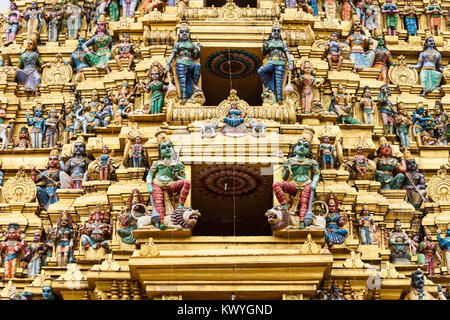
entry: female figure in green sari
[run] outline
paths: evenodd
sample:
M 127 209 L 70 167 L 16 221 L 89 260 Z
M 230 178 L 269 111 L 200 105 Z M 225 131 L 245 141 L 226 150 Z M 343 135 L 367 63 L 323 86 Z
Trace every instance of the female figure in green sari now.
M 110 21 L 113 22 L 119 21 L 119 5 L 118 0 L 111 0 L 110 4 L 109 5 L 109 13 Z
M 145 92 L 152 92 L 150 104 L 150 114 L 156 114 L 161 113 L 162 107 L 164 103 L 164 92 L 167 88 L 162 80 L 161 80 L 163 75 L 164 69 L 162 65 L 157 60 L 151 65 L 149 74 L 151 81 L 143 87 Z
M 99 19 L 97 23 L 97 27 L 93 37 L 89 40 L 83 45 L 83 49 L 86 53 L 86 58 L 90 66 L 94 66 L 99 69 L 105 69 L 108 74 L 110 71 L 108 64 L 109 60 L 111 60 L 112 56 L 111 47 L 113 42 L 111 37 L 106 29 L 105 17 L 102 15 Z M 88 47 L 95 44 L 98 52 L 90 52 Z

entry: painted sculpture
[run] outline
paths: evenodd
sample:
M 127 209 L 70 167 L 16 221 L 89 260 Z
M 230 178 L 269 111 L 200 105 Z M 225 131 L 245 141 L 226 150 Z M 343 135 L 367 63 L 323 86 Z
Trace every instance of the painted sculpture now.
M 30 135 L 27 127 L 23 127 L 20 129 L 19 136 L 19 140 L 16 144 L 16 142 L 14 142 L 14 149 L 22 149 L 31 148 L 31 146 Z
M 99 168 L 99 179 L 102 180 L 108 180 L 109 176 L 109 169 L 111 162 L 111 158 L 108 152 L 108 148 L 106 145 L 102 147 L 102 153 L 97 159 L 98 164 Z
M 243 136 L 247 134 L 247 129 L 244 123 L 246 119 L 242 115 L 242 111 L 239 109 L 236 101 L 232 101 L 231 106 L 226 115 L 223 119 L 224 124 L 222 128 L 222 134 L 229 136 Z
M 45 253 L 45 244 L 41 240 L 41 233 L 37 231 L 34 235 L 33 241 L 27 247 L 27 252 L 23 259 L 24 261 L 28 263 L 27 268 L 28 273 L 28 277 L 34 278 L 41 272 L 41 268 L 43 263 L 43 256 Z
M 5 109 L 0 108 L 0 134 L 1 146 L 0 150 L 7 150 L 8 148 L 9 142 L 12 142 L 12 136 L 14 128 L 14 120 L 10 121 L 9 124 L 5 123 L 5 119 L 7 115 Z M 8 128 L 9 130 L 9 136 L 8 133 Z
M 364 245 L 372 245 L 374 237 L 373 236 L 374 232 L 375 222 L 373 218 L 370 214 L 369 209 L 367 205 L 364 205 L 361 213 L 358 219 L 358 223 L 360 230 L 360 234 L 361 244 Z
M 434 297 L 424 288 L 425 284 L 425 276 L 423 272 L 419 269 L 411 273 L 411 283 L 409 291 L 406 296 L 404 300 L 438 300 Z M 445 296 L 440 292 L 438 292 L 439 300 L 446 300 Z
M 354 62 L 355 66 L 355 70 L 359 70 L 363 68 L 368 68 L 372 67 L 375 57 L 375 51 L 377 47 L 378 43 L 374 40 L 367 37 L 364 32 L 361 28 L 361 20 L 355 20 L 349 35 L 345 43 L 350 46 L 350 51 L 349 58 Z M 373 47 L 370 51 L 368 48 L 370 43 L 372 43 Z
M 117 114 L 116 117 L 119 125 L 123 125 L 123 119 L 128 117 L 128 113 L 132 111 L 134 107 L 135 95 L 135 91 L 138 86 L 131 88 L 126 80 L 122 82 L 122 83 L 116 94 L 113 98 L 113 100 L 118 106 Z
M 69 263 L 74 263 L 73 252 L 73 248 L 75 241 L 75 231 L 73 227 L 73 221 L 72 217 L 70 213 L 66 211 L 62 211 L 59 216 L 56 228 L 52 232 L 53 242 L 56 246 L 56 254 L 58 266 L 65 266 Z
M 434 110 L 435 110 L 433 121 L 434 123 L 434 127 L 435 135 L 442 144 L 447 145 L 450 135 L 450 124 L 448 116 L 444 109 L 443 105 L 438 101 L 436 101 Z
M 386 15 L 386 26 L 388 31 L 388 35 L 391 36 L 391 35 L 396 36 L 397 34 L 397 29 L 398 17 L 399 9 L 398 9 L 396 4 L 393 3 L 393 0 L 386 0 L 386 2 L 383 6 L 381 12 Z
M 33 148 L 42 148 L 43 146 L 43 137 L 45 130 L 45 120 L 43 117 L 43 113 L 42 108 L 40 104 L 38 104 L 34 111 L 34 115 L 31 119 L 29 114 L 27 111 L 27 125 L 32 128 L 31 131 L 31 143 Z
M 380 87 L 380 92 L 378 96 L 378 107 L 381 117 L 383 123 L 383 127 L 384 135 L 393 134 L 394 132 L 394 125 L 393 127 L 394 122 L 392 114 L 393 114 L 393 110 L 392 103 L 390 100 L 391 93 L 389 87 L 385 84 Z
M 396 133 L 400 141 L 400 146 L 403 148 L 408 148 L 410 144 L 410 142 L 409 129 L 412 124 L 412 121 L 403 104 L 401 101 L 398 105 L 398 109 L 396 113 L 394 115 L 394 121 L 396 129 Z
M 140 192 L 138 189 L 133 189 L 128 198 L 126 208 L 123 208 L 121 212 L 118 216 L 118 220 L 123 227 L 117 229 L 117 234 L 121 237 L 121 241 L 126 244 L 135 244 L 137 240 L 133 237 L 133 231 L 137 229 L 137 221 L 139 217 L 145 216 L 148 209 L 147 208 Z
M 110 71 L 108 64 L 112 57 L 111 48 L 112 42 L 112 38 L 106 28 L 105 18 L 102 14 L 97 23 L 97 27 L 94 33 L 93 37 L 83 44 L 83 49 L 85 52 L 86 58 L 90 66 L 94 66 L 98 69 L 105 69 L 108 74 Z M 89 51 L 88 47 L 95 45 L 96 47 L 96 52 Z
M 348 234 L 348 230 L 342 227 L 347 223 L 347 217 L 345 212 L 339 213 L 338 211 L 339 207 L 339 203 L 337 197 L 331 192 L 325 196 L 324 202 L 327 204 L 329 212 L 326 216 L 325 241 L 330 248 L 335 244 L 340 244 L 344 243 L 346 239 Z
M 143 167 L 143 163 L 145 155 L 145 148 L 143 144 L 140 136 L 136 136 L 135 141 L 135 143 L 130 147 L 129 156 L 131 158 L 133 167 L 135 168 L 139 168 Z
M 375 109 L 373 99 L 372 101 L 371 91 L 369 86 L 365 86 L 363 90 L 363 93 L 360 100 L 360 105 L 363 112 L 364 123 L 367 124 L 374 124 L 374 117 Z
M 426 189 L 425 177 L 419 170 L 416 161 L 413 159 L 407 159 L 406 164 L 407 170 L 406 170 L 404 182 L 403 187 L 407 192 L 407 198 L 410 203 L 418 210 L 421 206 L 423 201 L 425 201 Z
M 400 13 L 403 17 L 405 26 L 406 26 L 407 31 L 408 35 L 412 36 L 416 36 L 418 31 L 418 19 L 421 13 L 416 8 L 413 0 L 407 0 L 403 11 Z
M 56 146 L 57 140 L 61 133 L 60 130 L 60 125 L 59 127 L 60 120 L 57 116 L 57 112 L 54 106 L 50 109 L 50 110 L 44 124 L 45 128 L 45 135 L 46 147 L 48 148 L 52 148 Z
M 319 154 L 321 155 L 322 159 L 322 169 L 329 169 L 333 169 L 334 159 L 333 152 L 334 154 L 335 150 L 334 146 L 330 143 L 330 139 L 328 136 L 324 136 L 322 142 L 319 147 Z M 329 164 L 329 168 L 328 167 Z
M 312 63 L 308 60 L 304 60 L 300 67 L 300 74 L 296 82 L 301 86 L 301 91 L 302 113 L 311 113 L 312 103 L 315 98 L 313 89 L 321 86 L 323 82 L 323 79 L 318 79 L 314 76 Z
M 49 12 L 45 12 L 44 15 L 44 19 L 46 22 L 48 30 L 48 41 L 51 42 L 57 42 L 58 40 L 58 36 L 61 29 L 62 21 L 64 17 L 64 12 L 60 7 L 59 5 L 55 3 Z
M 70 4 L 66 7 L 66 22 L 68 39 L 78 39 L 78 32 L 80 31 L 81 27 L 82 10 L 81 9 L 77 4 L 77 0 L 72 0 Z
M 426 7 L 425 14 L 426 14 L 428 18 L 429 26 L 433 35 L 441 36 L 440 35 L 441 21 L 441 17 L 443 14 L 442 8 L 438 5 L 437 0 L 430 0 L 428 6 Z
M 428 276 L 433 277 L 435 274 L 435 260 L 436 258 L 439 264 L 443 261 L 439 254 L 438 249 L 438 245 L 432 241 L 431 231 L 426 227 L 424 227 L 424 237 L 418 248 L 418 252 L 424 254 L 425 259 L 425 263 L 427 267 Z
M 373 67 L 381 70 L 379 75 L 378 80 L 383 82 L 387 84 L 388 82 L 388 70 L 391 65 L 395 65 L 391 59 L 391 53 L 385 46 L 385 41 L 384 37 L 380 35 L 377 39 L 378 44 L 375 51 L 375 57 Z
M 332 32 L 330 36 L 330 40 L 327 42 L 326 46 L 328 65 L 329 63 L 329 68 L 332 69 L 336 68 L 337 71 L 340 71 L 343 60 L 343 58 L 342 54 L 343 48 L 342 44 L 339 43 L 339 34 L 336 32 Z
M 43 67 L 41 57 L 37 49 L 36 43 L 32 40 L 28 40 L 27 43 L 26 50 L 20 55 L 19 60 L 19 68 L 16 72 L 16 77 L 18 83 L 24 86 L 24 90 L 30 92 L 35 93 L 35 95 L 39 95 L 39 86 L 41 83 L 41 77 L 38 71 L 38 67 Z
M 20 23 L 21 17 L 20 12 L 17 7 L 17 6 L 14 2 L 10 2 L 8 17 L 6 18 L 4 17 L 2 13 L 0 13 L 0 16 L 5 20 L 8 25 L 8 26 L 5 31 L 6 43 L 6 44 L 15 42 L 16 36 L 20 27 Z
M 438 242 L 440 249 L 444 251 L 444 253 L 446 261 L 446 267 L 449 268 L 450 266 L 450 224 L 447 228 L 447 229 L 445 237 L 441 237 L 441 230 L 439 229 L 435 232 L 437 232 L 437 236 Z
M 87 60 L 85 51 L 84 51 L 83 47 L 86 41 L 83 37 L 79 37 L 78 39 L 78 43 L 77 47 L 70 57 L 70 64 L 73 69 L 75 72 L 74 82 L 78 82 L 82 80 L 85 80 L 83 69 L 88 68 L 89 66 L 88 60 Z
M 356 178 L 357 180 L 361 180 L 365 179 L 368 163 L 368 159 L 364 156 L 363 152 L 363 148 L 359 146 L 358 148 L 357 146 L 357 153 L 353 158 L 354 167 L 356 174 Z
M 137 46 L 133 43 L 131 41 L 129 34 L 125 33 L 121 35 L 123 38 L 121 43 L 113 48 L 113 51 L 115 51 L 115 60 L 119 68 L 119 72 L 123 70 L 121 59 L 128 59 L 128 63 L 127 70 L 131 72 L 131 67 L 135 57 L 135 53 L 139 52 Z
M 410 245 L 410 241 L 409 237 L 406 232 L 402 230 L 401 220 L 397 218 L 394 221 L 394 229 L 391 233 L 389 239 L 389 247 L 391 251 L 390 258 L 390 262 L 398 264 L 409 264 L 411 257 L 409 251 Z
M 151 92 L 150 110 L 150 114 L 158 114 L 162 112 L 162 108 L 164 104 L 164 92 L 167 88 L 167 87 L 162 80 L 164 72 L 163 66 L 157 60 L 151 64 L 149 73 L 149 77 L 151 81 L 148 84 L 140 83 L 140 85 L 145 92 Z
M 75 142 L 73 149 L 73 156 L 64 163 L 61 158 L 61 155 L 59 155 L 59 165 L 61 169 L 69 174 L 73 180 L 76 189 L 82 189 L 82 181 L 87 179 L 86 174 L 89 162 L 89 160 L 87 157 L 85 144 L 82 142 Z
M 109 220 L 110 220 L 109 215 L 106 211 L 102 210 L 98 210 L 90 212 L 89 217 L 88 226 L 84 222 L 80 229 L 81 235 L 81 240 L 84 250 L 88 250 L 90 248 L 96 250 L 102 247 L 108 250 L 109 243 L 108 238 L 111 236 L 112 230 Z
M 334 113 L 338 116 L 337 120 L 337 124 L 341 123 L 346 124 L 362 124 L 361 122 L 355 119 L 352 115 L 353 110 L 352 107 L 353 101 L 355 97 L 351 95 L 347 91 L 345 87 L 342 83 L 339 83 L 337 90 L 333 93 L 329 109 L 329 111 Z
M 39 36 L 41 29 L 43 25 L 43 18 L 42 9 L 39 9 L 37 3 L 34 1 L 30 3 L 30 8 L 25 10 L 23 13 L 23 17 L 26 22 L 26 40 L 33 40 L 35 44 L 39 41 Z
M 378 158 L 375 159 L 377 170 L 375 174 L 376 180 L 381 183 L 381 190 L 399 190 L 403 186 L 404 178 L 405 180 L 404 173 L 406 170 L 406 164 L 404 154 L 402 154 L 402 158 L 399 162 L 392 154 L 392 149 L 390 144 L 386 141 L 382 141 L 378 150 Z
M 122 7 L 123 11 L 123 17 L 128 18 L 132 18 L 134 15 L 137 4 L 140 1 L 138 0 L 120 0 L 120 3 Z
M 4 279 L 11 279 L 15 277 L 16 269 L 21 258 L 24 252 L 24 247 L 25 243 L 21 237 L 19 224 L 15 223 L 9 223 L 6 229 L 6 240 L 0 243 L 0 247 L 1 253 L 5 252 L 4 261 L 3 266 L 5 271 L 4 275 Z

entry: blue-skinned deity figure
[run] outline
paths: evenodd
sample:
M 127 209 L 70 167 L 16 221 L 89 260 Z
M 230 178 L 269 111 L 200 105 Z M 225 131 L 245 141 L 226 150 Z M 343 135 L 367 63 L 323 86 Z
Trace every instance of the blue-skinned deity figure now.
M 45 131 L 45 120 L 42 116 L 43 112 L 41 107 L 36 107 L 35 112 L 34 110 L 34 115 L 31 119 L 29 114 L 28 111 L 26 115 L 27 121 L 27 125 L 32 128 L 31 129 L 30 137 L 31 137 L 32 148 L 42 148 L 43 135 Z

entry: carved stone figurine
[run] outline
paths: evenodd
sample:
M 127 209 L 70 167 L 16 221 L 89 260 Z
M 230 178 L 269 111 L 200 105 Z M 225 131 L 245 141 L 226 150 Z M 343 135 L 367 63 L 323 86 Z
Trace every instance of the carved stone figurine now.
M 184 165 L 179 160 L 179 155 L 175 154 L 172 143 L 164 132 L 162 131 L 156 134 L 159 145 L 159 159 L 153 162 L 146 179 L 148 192 L 153 199 L 154 207 L 152 209 L 157 211 L 161 218 L 162 224 L 165 215 L 171 215 L 175 209 L 183 207 L 190 190 L 190 181 L 186 180 L 185 169 Z M 178 199 L 175 198 L 175 195 L 179 195 Z
M 144 200 L 139 190 L 137 189 L 133 189 L 127 200 L 127 207 L 122 209 L 122 212 L 118 216 L 118 220 L 124 228 L 117 228 L 117 234 L 121 237 L 121 241 L 126 244 L 135 244 L 137 240 L 134 238 L 133 231 L 137 229 L 137 222 L 138 218 L 144 216 L 147 212 L 147 208 Z
M 59 164 L 61 169 L 70 174 L 74 182 L 76 189 L 82 189 L 82 180 L 86 181 L 87 179 L 85 176 L 88 168 L 89 160 L 87 157 L 85 145 L 83 142 L 76 142 L 74 145 L 73 156 L 64 163 L 59 154 Z
M 37 49 L 36 43 L 32 40 L 28 40 L 27 43 L 26 50 L 20 55 L 19 60 L 19 68 L 16 72 L 16 77 L 18 83 L 24 86 L 24 90 L 28 92 L 32 92 L 38 95 L 39 93 L 39 86 L 41 83 L 41 78 L 38 71 L 38 67 L 49 65 L 49 64 L 42 65 L 41 57 Z
M 132 160 L 133 167 L 136 168 L 140 168 L 143 166 L 143 162 L 145 153 L 145 148 L 141 141 L 141 137 L 140 136 L 136 136 L 135 140 L 135 144 L 131 145 L 129 156 Z
M 337 123 L 350 124 L 362 124 L 361 122 L 355 119 L 352 115 L 352 104 L 355 97 L 349 94 L 343 84 L 339 83 L 337 90 L 333 94 L 330 105 L 329 111 L 334 113 L 338 116 Z
M 441 60 L 441 55 L 437 48 L 433 37 L 428 37 L 424 44 L 423 50 L 419 56 L 418 63 L 415 65 L 408 65 L 409 68 L 417 69 L 421 69 L 420 74 L 420 81 L 423 88 L 422 96 L 425 96 L 429 92 L 431 92 L 436 89 L 440 91 L 440 84 L 442 76 L 442 72 L 443 68 L 440 64 Z
M 410 240 L 406 232 L 402 230 L 401 223 L 399 219 L 394 219 L 394 229 L 391 233 L 389 239 L 389 246 L 391 251 L 390 258 L 390 263 L 403 264 L 409 264 L 411 257 L 409 253 L 410 244 Z
M 408 35 L 415 36 L 417 35 L 418 27 L 418 19 L 421 13 L 416 8 L 413 0 L 407 0 L 406 4 L 403 11 L 400 13 L 403 17 L 404 21 L 407 31 Z
M 61 28 L 63 17 L 64 19 L 64 12 L 57 3 L 54 3 L 52 8 L 49 13 L 48 11 L 44 13 L 44 18 L 47 24 L 48 32 L 48 41 L 51 42 L 57 42 L 58 40 L 58 36 Z
M 375 51 L 378 44 L 375 40 L 368 38 L 361 29 L 361 24 L 360 20 L 355 20 L 351 29 L 350 34 L 345 43 L 350 46 L 350 52 L 349 57 L 355 64 L 355 70 L 359 70 L 363 68 L 368 68 L 372 67 L 375 57 Z M 373 46 L 372 50 L 368 50 L 369 45 L 371 42 Z
M 89 64 L 86 57 L 83 47 L 86 41 L 83 37 L 79 37 L 81 38 L 78 38 L 78 43 L 77 47 L 70 57 L 70 64 L 72 68 L 75 72 L 74 82 L 78 82 L 82 80 L 85 80 L 83 69 L 89 67 Z
M 58 264 L 58 266 L 65 266 L 69 263 L 74 263 L 73 254 L 73 249 L 75 233 L 73 227 L 73 221 L 70 213 L 66 211 L 62 211 L 57 221 L 57 225 L 53 232 L 53 241 L 56 245 L 56 253 Z
M 316 88 L 322 85 L 323 79 L 319 79 L 315 78 L 313 71 L 313 67 L 312 63 L 308 60 L 304 60 L 300 67 L 300 74 L 296 82 L 300 85 L 301 89 L 301 93 L 302 111 L 304 113 L 311 113 L 312 104 L 314 99 L 315 99 L 314 94 L 313 88 Z
M 425 276 L 423 272 L 419 269 L 411 273 L 411 282 L 410 289 L 405 298 L 405 300 L 438 300 L 434 297 L 424 288 L 425 284 Z M 446 299 L 442 292 L 442 289 L 438 285 L 438 292 L 439 300 L 446 300 Z
M 122 65 L 120 59 L 128 59 L 128 63 L 127 70 L 131 72 L 131 67 L 135 57 L 132 53 L 136 53 L 136 45 L 131 42 L 131 40 L 130 36 L 126 33 L 125 33 L 121 36 L 123 37 L 122 42 L 116 47 L 112 49 L 116 51 L 115 60 L 119 68 L 119 72 L 123 70 Z
M 42 10 L 39 10 L 37 3 L 34 1 L 30 3 L 30 9 L 26 9 L 23 13 L 23 17 L 26 22 L 26 39 L 29 40 L 33 39 L 34 43 L 38 43 L 36 42 L 39 41 L 39 36 L 41 29 L 43 25 L 43 19 Z
M 434 122 L 434 127 L 435 135 L 442 144 L 447 145 L 450 135 L 450 125 L 448 116 L 444 109 L 442 105 L 439 101 L 435 101 L 435 110 L 433 122 Z
M 282 102 L 283 84 L 285 73 L 285 67 L 286 63 L 285 59 L 287 60 L 288 68 L 291 72 L 293 69 L 293 62 L 290 57 L 288 47 L 281 37 L 281 27 L 278 21 L 275 21 L 272 28 L 271 34 L 267 40 L 264 40 L 262 50 L 262 55 L 264 58 L 267 54 L 269 55 L 267 63 L 258 69 L 258 74 L 264 85 L 266 94 L 269 91 L 276 96 L 276 100 L 280 105 Z
M 334 244 L 340 244 L 344 243 L 346 239 L 348 234 L 348 230 L 343 227 L 347 221 L 347 217 L 344 211 L 342 214 L 338 213 L 339 203 L 337 197 L 331 192 L 325 196 L 324 202 L 327 204 L 329 212 L 326 216 L 325 241 L 330 248 Z
M 379 157 L 375 159 L 377 170 L 375 173 L 376 181 L 381 182 L 381 189 L 386 190 L 398 190 L 403 186 L 404 178 L 405 180 L 404 173 L 406 170 L 406 163 L 403 154 L 400 163 L 396 158 L 392 156 L 392 150 L 390 144 L 385 141 L 380 141 L 380 146 L 377 152 Z
M 438 5 L 437 0 L 430 0 L 428 6 L 426 7 L 425 14 L 428 16 L 429 26 L 433 35 L 441 36 L 440 35 L 440 27 L 441 17 L 443 14 L 441 7 Z
M 370 87 L 369 86 L 365 86 L 360 101 L 360 106 L 363 111 L 363 115 L 365 124 L 374 124 L 374 111 L 375 113 L 374 103 L 372 99 Z
M 106 145 L 102 147 L 102 153 L 97 159 L 97 160 L 99 167 L 99 179 L 102 180 L 108 180 L 109 176 L 109 167 L 111 162 L 111 158 L 109 154 L 108 153 L 108 148 Z
M 364 156 L 362 147 L 358 147 L 357 149 L 357 153 L 354 157 L 353 160 L 356 173 L 356 179 L 361 180 L 365 179 L 365 176 L 367 168 L 366 168 L 368 164 L 368 159 Z
M 59 136 L 61 133 L 59 124 L 60 120 L 57 116 L 57 112 L 54 106 L 53 106 L 51 110 L 49 112 L 47 119 L 45 119 L 45 127 L 46 147 L 48 148 L 52 148 L 56 146 L 57 140 Z
M 343 61 L 342 50 L 343 52 L 342 46 L 339 42 L 339 34 L 336 32 L 332 32 L 330 36 L 330 39 L 326 45 L 327 57 L 330 71 L 331 70 L 335 68 L 339 71 L 341 70 L 341 66 Z
M 38 104 L 34 111 L 34 115 L 31 119 L 28 111 L 26 115 L 27 121 L 27 126 L 32 127 L 31 132 L 31 143 L 33 148 L 42 148 L 43 146 L 43 135 L 45 131 L 45 120 L 43 117 L 43 112 L 40 104 Z
M 129 87 L 130 86 L 126 80 L 124 80 L 121 85 L 113 99 L 114 102 L 118 104 L 118 109 L 116 117 L 119 125 L 122 125 L 123 119 L 127 117 L 128 113 L 133 110 L 134 106 L 135 96 L 135 91 L 137 87 L 136 85 L 134 89 Z
M 111 226 L 109 222 L 109 215 L 106 211 L 103 210 L 99 211 L 92 211 L 89 215 L 89 225 L 84 224 L 80 227 L 82 245 L 86 251 L 90 247 L 95 250 L 102 247 L 108 250 L 108 245 L 109 243 L 108 238 L 111 236 L 112 230 Z
M 430 277 L 434 276 L 435 262 L 434 263 L 435 257 L 440 265 L 442 263 L 442 259 L 438 251 L 438 245 L 432 241 L 432 236 L 430 230 L 426 227 L 424 227 L 424 236 L 423 240 L 420 244 L 417 251 L 424 254 L 425 259 L 425 263 L 427 267 L 428 274 Z
M 2 241 L 0 244 L 0 253 L 5 253 L 3 266 L 5 271 L 4 275 L 4 279 L 10 279 L 14 278 L 16 270 L 17 265 L 17 261 L 20 261 L 21 256 L 24 252 L 24 248 L 25 244 L 21 237 L 19 224 L 15 223 L 9 223 L 6 232 L 6 241 Z
M 78 32 L 81 28 L 81 18 L 82 13 L 81 9 L 77 4 L 77 0 L 71 0 L 71 4 L 68 5 L 66 9 L 66 22 L 68 35 L 68 39 L 77 39 L 78 37 Z
M 167 88 L 167 87 L 162 80 L 163 75 L 164 71 L 163 67 L 158 61 L 154 61 L 150 67 L 149 77 L 151 80 L 148 84 L 144 85 L 142 82 L 140 85 L 146 93 L 151 91 L 150 114 L 158 114 L 162 112 L 162 108 L 164 104 L 164 92 Z
M 398 18 L 397 14 L 399 13 L 399 9 L 398 9 L 396 4 L 393 3 L 393 0 L 386 0 L 386 2 L 383 6 L 381 12 L 386 15 L 386 26 L 388 30 L 388 35 L 391 36 L 391 35 L 396 36 L 397 34 L 397 28 Z
M 410 143 L 409 128 L 410 127 L 412 123 L 411 119 L 406 110 L 402 102 L 401 101 L 398 105 L 398 110 L 396 114 L 394 114 L 394 122 L 396 126 L 396 133 L 400 140 L 400 146 L 404 148 L 405 148 L 409 147 Z
M 418 170 L 417 164 L 414 159 L 410 159 L 406 161 L 407 170 L 405 174 L 404 184 L 403 185 L 403 189 L 407 190 L 407 197 L 409 202 L 417 209 L 419 209 L 421 205 L 425 198 L 426 192 L 425 176 Z
M 358 219 L 358 222 L 360 230 L 361 244 L 364 245 L 372 245 L 373 243 L 373 238 L 375 223 L 373 218 L 370 214 L 369 209 L 367 205 L 364 205 L 360 216 Z
M 284 181 L 273 183 L 273 189 L 274 193 L 279 203 L 286 209 L 294 214 L 300 216 L 300 228 L 305 228 L 304 218 L 309 209 L 310 204 L 320 176 L 318 162 L 310 158 L 311 154 L 311 144 L 314 132 L 312 129 L 305 129 L 297 143 L 293 148 L 293 154 L 284 162 L 282 172 L 282 177 Z M 285 193 L 289 194 L 292 198 L 292 202 L 289 209 Z M 288 181 L 291 172 L 293 177 L 291 181 Z
M 333 169 L 334 159 L 333 152 L 335 152 L 335 150 L 334 146 L 330 143 L 330 139 L 328 136 L 324 136 L 322 142 L 319 147 L 319 154 L 321 154 L 322 158 L 322 169 L 328 169 L 328 163 L 330 167 L 329 169 Z
M 178 55 L 175 66 L 176 70 L 176 74 L 179 82 L 182 100 L 185 103 L 193 95 L 194 91 L 202 92 L 198 86 L 201 73 L 201 63 L 194 63 L 194 60 L 199 58 L 202 47 L 200 43 L 194 44 L 191 39 L 188 25 L 184 23 L 180 26 L 178 40 L 174 47 L 166 65 L 166 72 L 170 71 L 172 61 Z
M 102 14 L 97 23 L 97 27 L 94 33 L 93 37 L 83 44 L 83 49 L 85 53 L 89 65 L 94 66 L 98 69 L 105 69 L 108 74 L 110 71 L 108 64 L 112 57 L 111 47 L 112 43 L 112 38 L 106 28 L 105 18 Z M 96 52 L 90 52 L 88 46 L 96 45 Z
M 380 35 L 377 38 L 378 45 L 375 51 L 375 57 L 373 67 L 381 70 L 377 81 L 381 81 L 387 84 L 388 82 L 388 70 L 391 65 L 395 65 L 391 59 L 391 52 L 387 49 L 385 45 L 385 41 L 384 37 Z
M 385 84 L 380 87 L 380 92 L 378 96 L 378 106 L 383 124 L 384 135 L 393 134 L 393 127 L 394 121 L 392 116 L 393 112 L 392 103 L 389 98 L 391 94 L 388 86 Z
M 23 260 L 28 263 L 27 268 L 28 273 L 28 277 L 34 278 L 41 272 L 42 262 L 42 258 L 45 252 L 45 244 L 41 240 L 41 233 L 37 231 L 34 235 L 33 242 L 27 246 L 27 252 Z
M 6 43 L 4 44 L 12 43 L 14 42 L 16 38 L 16 34 L 17 34 L 20 27 L 20 22 L 21 18 L 20 13 L 17 6 L 14 2 L 11 1 L 10 4 L 8 16 L 7 18 L 4 17 L 2 13 L 0 13 L 0 16 L 5 20 L 8 25 L 8 26 L 5 31 Z
M 440 232 L 441 234 L 441 230 L 439 229 L 435 232 L 437 232 L 437 237 L 439 245 L 442 251 L 443 249 L 444 251 L 446 262 L 446 266 L 448 270 L 450 267 L 450 225 L 447 226 L 446 236 L 442 238 Z
M 16 144 L 14 141 L 14 149 L 31 148 L 31 144 L 29 132 L 27 127 L 23 127 L 20 129 L 19 136 L 19 140 Z

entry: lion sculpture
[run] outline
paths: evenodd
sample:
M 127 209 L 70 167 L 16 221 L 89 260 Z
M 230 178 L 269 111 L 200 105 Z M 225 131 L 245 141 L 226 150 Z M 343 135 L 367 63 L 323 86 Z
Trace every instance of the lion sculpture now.
M 188 229 L 192 230 L 197 223 L 198 218 L 201 216 L 200 212 L 189 207 L 180 207 L 175 210 L 171 215 L 165 215 L 163 223 L 166 227 L 166 230 L 177 230 Z M 139 217 L 137 221 L 137 226 L 139 230 L 146 227 L 152 228 L 156 228 L 152 220 L 151 215 L 144 215 L 146 216 Z
M 287 230 L 299 229 L 299 217 L 289 212 L 282 206 L 275 206 L 267 211 L 265 215 L 271 225 L 272 231 Z M 326 225 L 325 217 L 318 215 L 312 215 L 312 222 L 308 227 L 320 229 L 325 229 Z

